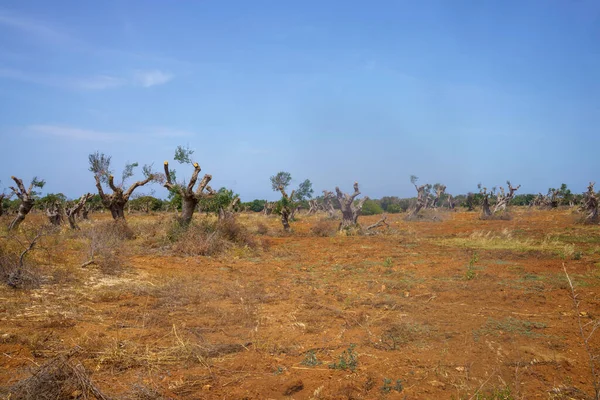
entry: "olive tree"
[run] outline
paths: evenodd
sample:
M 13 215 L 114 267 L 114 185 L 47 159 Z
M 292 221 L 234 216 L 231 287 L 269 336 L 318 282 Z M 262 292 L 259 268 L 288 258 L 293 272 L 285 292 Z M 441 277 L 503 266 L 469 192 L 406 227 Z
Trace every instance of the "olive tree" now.
M 89 169 L 94 175 L 97 189 L 104 207 L 109 209 L 114 220 L 125 220 L 125 214 L 124 209 L 134 191 L 139 187 L 143 186 L 152 181 L 160 180 L 159 174 L 153 173 L 150 165 L 144 165 L 142 171 L 145 179 L 135 182 L 125 190 L 124 187 L 126 180 L 134 175 L 134 169 L 140 165 L 137 163 L 127 163 L 122 173 L 120 184 L 115 184 L 114 177 L 111 168 L 111 157 L 97 151 L 89 155 Z M 103 184 L 107 185 L 112 191 L 112 193 L 105 193 Z
M 189 225 L 199 202 L 207 197 L 216 195 L 214 190 L 208 185 L 212 178 L 210 174 L 205 174 L 195 189 L 201 169 L 198 163 L 192 161 L 191 157 L 194 151 L 186 147 L 178 146 L 176 149 L 174 159 L 181 164 L 191 164 L 194 169 L 191 177 L 188 183 L 182 182 L 180 183 L 176 182 L 175 171 L 170 171 L 168 161 L 164 161 L 164 168 L 166 180 L 164 185 L 167 189 L 181 197 L 182 205 L 182 212 L 179 218 L 179 223 L 184 226 Z
M 347 228 L 356 227 L 358 224 L 357 220 L 360 215 L 364 202 L 369 198 L 365 196 L 355 203 L 355 198 L 361 194 L 359 190 L 358 182 L 354 182 L 354 192 L 351 194 L 342 193 L 338 186 L 335 188 L 337 200 L 338 200 L 342 214 L 342 220 L 339 226 L 340 231 Z
M 13 176 L 11 178 L 15 183 L 17 187 L 10 187 L 10 188 L 20 201 L 17 214 L 9 226 L 9 231 L 18 227 L 22 223 L 26 216 L 34 206 L 36 193 L 33 189 L 36 188 L 42 188 L 45 184 L 45 180 L 40 180 L 36 177 L 33 178 L 28 188 L 26 189 L 21 179 Z

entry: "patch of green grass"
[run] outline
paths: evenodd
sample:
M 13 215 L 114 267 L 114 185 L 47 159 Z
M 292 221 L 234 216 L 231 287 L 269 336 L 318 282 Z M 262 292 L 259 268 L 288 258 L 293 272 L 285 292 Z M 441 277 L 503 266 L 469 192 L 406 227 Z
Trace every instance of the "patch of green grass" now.
M 388 257 L 384 260 L 383 265 L 383 266 L 387 268 L 391 268 L 393 265 L 393 259 L 390 257 Z
M 548 326 L 543 323 L 517 319 L 512 317 L 507 317 L 507 318 L 500 320 L 489 318 L 485 325 L 480 329 L 473 331 L 474 336 L 477 340 L 480 336 L 491 335 L 498 336 L 504 333 L 508 333 L 528 337 L 541 337 L 548 336 L 536 331 L 544 329 Z

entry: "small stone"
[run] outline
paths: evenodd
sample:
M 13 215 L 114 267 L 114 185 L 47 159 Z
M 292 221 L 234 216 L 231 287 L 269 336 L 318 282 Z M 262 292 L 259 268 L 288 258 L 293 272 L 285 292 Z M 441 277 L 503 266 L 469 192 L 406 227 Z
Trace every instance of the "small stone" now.
M 202 389 L 204 391 L 210 391 L 212 387 L 211 385 L 207 384 L 203 386 Z

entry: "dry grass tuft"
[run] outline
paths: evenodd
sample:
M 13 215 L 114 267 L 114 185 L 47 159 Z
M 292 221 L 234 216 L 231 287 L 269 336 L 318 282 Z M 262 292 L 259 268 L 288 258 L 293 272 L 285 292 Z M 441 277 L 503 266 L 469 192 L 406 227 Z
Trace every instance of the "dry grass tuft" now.
M 327 237 L 332 236 L 335 232 L 335 226 L 329 221 L 321 220 L 311 227 L 311 231 L 313 235 L 321 237 Z
M 57 356 L 45 363 L 32 373 L 32 376 L 21 381 L 16 384 L 9 389 L 6 398 L 13 400 L 44 400 L 67 399 L 88 399 L 107 400 L 110 398 L 105 395 L 94 385 L 84 367 L 79 363 L 73 362 L 72 358 L 79 352 L 80 348 L 75 348 L 68 353 Z
M 169 236 L 174 242 L 172 249 L 175 253 L 190 256 L 212 256 L 223 252 L 235 246 L 254 248 L 258 245 L 246 227 L 237 222 L 236 217 L 229 217 L 219 221 L 205 220 L 187 227 L 174 226 L 171 230 Z

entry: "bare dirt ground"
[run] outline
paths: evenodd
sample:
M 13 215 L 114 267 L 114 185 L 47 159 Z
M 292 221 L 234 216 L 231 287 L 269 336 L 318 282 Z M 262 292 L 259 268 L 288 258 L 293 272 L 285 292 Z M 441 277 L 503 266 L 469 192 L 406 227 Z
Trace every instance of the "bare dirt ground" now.
M 85 235 L 105 215 L 92 216 L 92 223 L 82 223 L 82 233 L 63 232 L 47 237 L 31 257 L 51 279 L 35 288 L 15 290 L 5 285 L 0 286 L 0 387 L 8 388 L 56 355 L 80 346 L 77 357 L 101 391 L 115 399 L 379 399 L 478 399 L 583 398 L 594 393 L 588 353 L 582 343 L 577 322 L 590 323 L 600 317 L 600 227 L 577 225 L 571 210 L 545 211 L 516 210 L 509 221 L 480 221 L 477 213 L 442 213 L 439 221 L 405 222 L 402 214 L 389 216 L 390 230 L 375 236 L 343 236 L 334 233 L 337 223 L 324 217 L 300 215 L 290 235 L 283 235 L 277 216 L 241 215 L 237 219 L 255 235 L 256 248 L 234 247 L 215 257 L 178 255 L 164 237 L 169 217 L 132 215 L 127 219 L 136 236 L 119 244 L 116 256 L 123 267 L 111 272 L 94 266 L 79 267 L 88 257 L 91 238 Z M 579 311 L 574 310 L 563 261 L 581 301 Z M 316 236 L 310 229 L 317 224 L 327 224 L 330 236 Z M 600 355 L 600 332 L 591 338 L 592 352 Z M 374 223 L 379 217 L 360 217 L 362 224 Z

